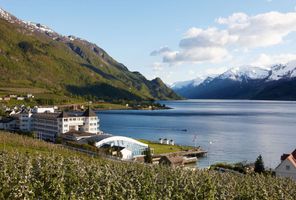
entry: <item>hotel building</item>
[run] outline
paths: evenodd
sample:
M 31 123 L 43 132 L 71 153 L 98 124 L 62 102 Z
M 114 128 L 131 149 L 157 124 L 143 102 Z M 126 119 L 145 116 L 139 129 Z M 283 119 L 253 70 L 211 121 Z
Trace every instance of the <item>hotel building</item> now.
M 19 130 L 24 131 L 29 131 L 37 133 L 38 138 L 53 141 L 57 138 L 68 132 L 75 131 L 85 132 L 96 135 L 101 133 L 99 129 L 99 119 L 95 112 L 93 112 L 89 107 L 86 111 L 81 114 L 72 114 L 64 112 L 59 113 L 54 111 L 53 109 L 49 109 L 35 110 L 22 112 L 16 116 L 18 127 L 19 125 Z

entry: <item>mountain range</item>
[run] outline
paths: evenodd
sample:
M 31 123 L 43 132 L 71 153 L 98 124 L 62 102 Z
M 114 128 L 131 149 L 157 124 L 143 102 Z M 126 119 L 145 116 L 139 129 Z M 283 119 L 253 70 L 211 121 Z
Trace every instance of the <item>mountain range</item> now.
M 177 99 L 181 98 L 177 94 L 164 84 L 160 78 L 156 78 L 150 81 L 138 72 L 130 72 L 127 67 L 115 60 L 102 49 L 95 44 L 74 36 L 65 36 L 58 33 L 46 26 L 38 23 L 27 22 L 19 19 L 0 8 L 0 90 L 7 88 L 20 88 L 39 89 L 46 92 L 63 96 L 80 96 L 95 97 L 103 99 L 130 99 L 134 100 L 161 99 Z
M 264 68 L 251 66 L 235 67 L 219 75 L 203 78 L 200 77 L 194 80 L 174 83 L 171 87 L 174 91 L 185 98 L 196 99 L 247 99 L 270 100 L 296 100 L 296 61 L 293 61 L 286 64 L 277 64 L 268 68 Z

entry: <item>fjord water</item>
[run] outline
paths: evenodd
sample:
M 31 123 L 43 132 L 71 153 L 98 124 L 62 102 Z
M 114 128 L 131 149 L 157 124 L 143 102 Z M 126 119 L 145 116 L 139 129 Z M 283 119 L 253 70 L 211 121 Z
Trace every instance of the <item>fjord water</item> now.
M 246 161 L 253 162 L 259 154 L 262 154 L 266 166 L 274 168 L 280 162 L 280 157 L 284 152 L 289 153 L 296 148 L 296 102 L 282 101 L 261 101 L 239 100 L 186 100 L 182 101 L 167 101 L 161 102 L 174 109 L 166 110 L 135 110 L 103 111 L 99 112 L 101 130 L 108 133 L 142 139 L 146 139 L 156 141 L 160 138 L 172 139 L 178 144 L 185 145 L 200 146 L 208 152 L 208 156 L 204 158 L 199 159 L 198 166 L 202 168 L 207 166 L 216 162 L 235 162 Z

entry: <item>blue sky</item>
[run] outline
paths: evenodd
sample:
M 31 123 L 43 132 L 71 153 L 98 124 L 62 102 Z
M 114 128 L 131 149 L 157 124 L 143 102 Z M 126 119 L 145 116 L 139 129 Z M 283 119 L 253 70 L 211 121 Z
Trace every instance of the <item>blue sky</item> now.
M 273 63 L 286 62 L 296 58 L 296 33 L 296 14 L 295 9 L 296 1 L 290 0 L 252 0 L 248 1 L 238 0 L 217 1 L 211 0 L 204 1 L 190 0 L 152 0 L 148 1 L 130 0 L 121 1 L 117 0 L 100 1 L 96 0 L 77 1 L 73 0 L 27 0 L 23 1 L 17 0 L 0 0 L 0 6 L 7 11 L 24 20 L 42 23 L 65 35 L 74 35 L 86 39 L 99 45 L 118 61 L 124 63 L 131 71 L 139 71 L 150 79 L 158 76 L 168 83 L 192 79 L 198 76 L 205 76 L 209 74 L 216 74 L 224 71 L 231 67 L 243 65 L 251 65 L 267 66 Z

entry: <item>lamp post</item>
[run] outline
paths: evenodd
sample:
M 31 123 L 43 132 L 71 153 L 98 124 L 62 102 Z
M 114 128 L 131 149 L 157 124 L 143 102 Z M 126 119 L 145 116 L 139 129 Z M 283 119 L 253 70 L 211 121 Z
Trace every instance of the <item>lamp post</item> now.
M 210 155 L 209 157 L 211 150 L 211 146 L 214 142 L 213 141 L 209 141 L 209 146 L 208 159 L 208 165 L 210 168 Z
M 197 135 L 195 134 L 193 138 L 194 146 L 197 147 Z

